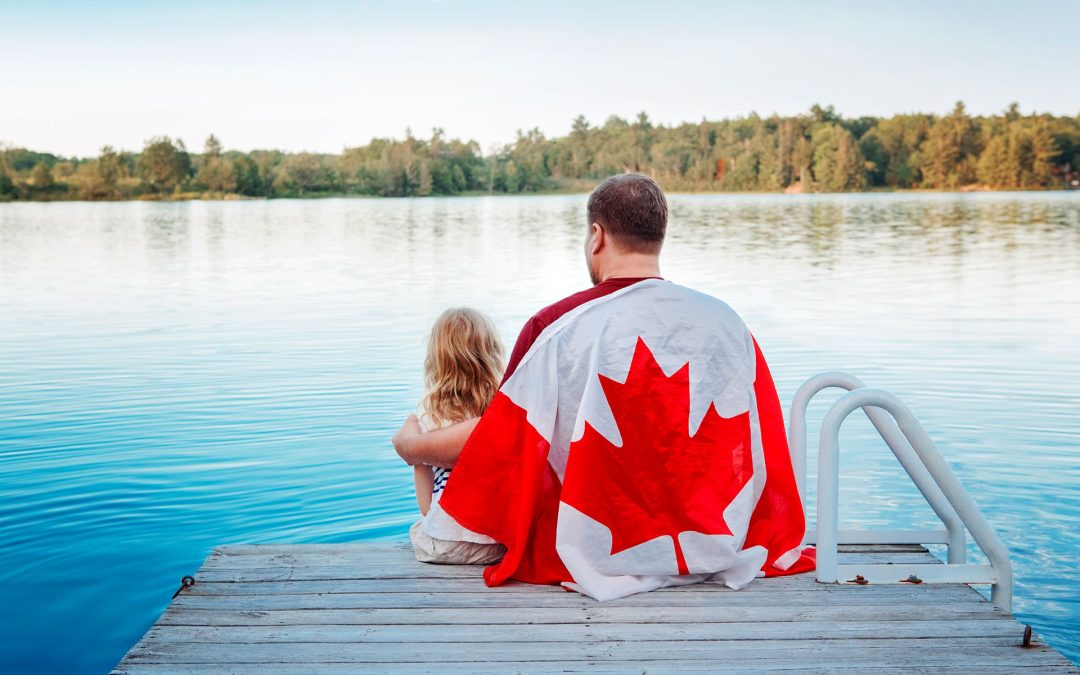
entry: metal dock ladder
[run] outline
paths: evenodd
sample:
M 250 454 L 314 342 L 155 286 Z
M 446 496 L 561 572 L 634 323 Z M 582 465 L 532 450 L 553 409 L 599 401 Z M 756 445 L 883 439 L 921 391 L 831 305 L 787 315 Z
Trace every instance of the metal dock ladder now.
M 1012 591 L 1012 569 L 1006 548 L 967 493 L 922 425 L 902 401 L 889 392 L 866 387 L 860 379 L 842 372 L 825 372 L 812 377 L 799 388 L 792 402 L 789 426 L 789 446 L 796 477 L 805 512 L 807 471 L 806 462 L 806 408 L 813 397 L 826 388 L 841 388 L 849 391 L 834 403 L 824 418 L 819 437 L 816 531 L 807 531 L 806 542 L 817 546 L 817 581 L 825 583 L 947 583 L 992 584 L 991 601 L 1005 611 L 1011 611 Z M 857 409 L 862 409 L 943 524 L 944 530 L 922 531 L 908 530 L 888 531 L 838 529 L 839 433 L 844 420 Z M 946 564 L 884 564 L 838 565 L 837 546 L 841 544 L 946 544 L 948 551 Z M 985 554 L 989 564 L 967 564 L 965 529 Z

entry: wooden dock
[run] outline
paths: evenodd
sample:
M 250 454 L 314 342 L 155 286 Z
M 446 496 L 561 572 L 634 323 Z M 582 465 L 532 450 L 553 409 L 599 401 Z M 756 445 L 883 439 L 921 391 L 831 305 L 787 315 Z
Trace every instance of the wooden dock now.
M 910 672 L 916 671 L 1079 672 L 1070 662 L 1035 638 L 1032 647 L 1022 647 L 1023 626 L 966 585 L 820 585 L 809 575 L 758 580 L 740 592 L 709 583 L 656 591 L 602 604 L 559 588 L 516 584 L 492 589 L 484 588 L 480 568 L 426 565 L 416 562 L 407 544 L 225 546 L 215 550 L 195 575 L 196 583 L 181 593 L 118 665 L 115 673 L 222 673 L 435 672 L 439 673 L 749 671 L 776 670 Z M 841 546 L 841 563 L 929 562 L 934 558 L 918 545 Z

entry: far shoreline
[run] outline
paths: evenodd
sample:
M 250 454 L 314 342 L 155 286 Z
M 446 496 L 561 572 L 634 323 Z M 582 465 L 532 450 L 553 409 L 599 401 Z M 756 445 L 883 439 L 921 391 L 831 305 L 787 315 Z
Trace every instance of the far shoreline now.
M 397 196 L 386 196 L 345 192 L 327 192 L 266 196 L 249 196 L 232 193 L 197 193 L 187 192 L 167 195 L 149 194 L 119 199 L 97 199 L 91 200 L 59 196 L 55 198 L 44 198 L 0 199 L 0 204 L 37 203 L 74 203 L 233 202 L 251 202 L 344 199 L 371 200 L 426 200 L 430 199 L 492 197 L 498 198 L 589 195 L 589 188 L 573 188 L 511 193 L 506 192 L 468 191 L 452 194 L 441 194 Z M 1074 193 L 1080 190 L 1068 187 L 1048 188 L 1021 188 L 997 189 L 975 185 L 957 189 L 919 188 L 890 188 L 886 187 L 852 191 L 794 191 L 790 190 L 758 191 L 686 190 L 667 190 L 667 195 L 686 196 L 760 196 L 773 195 L 785 197 L 896 194 L 939 194 L 948 195 L 987 194 Z

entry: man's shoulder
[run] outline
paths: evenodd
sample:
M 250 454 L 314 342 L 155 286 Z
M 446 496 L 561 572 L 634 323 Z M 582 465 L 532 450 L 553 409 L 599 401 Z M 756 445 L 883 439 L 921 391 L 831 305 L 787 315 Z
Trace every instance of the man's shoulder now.
M 503 382 L 505 382 L 516 369 L 518 364 L 528 350 L 545 329 L 569 312 L 584 304 L 645 280 L 645 278 L 619 278 L 606 281 L 566 297 L 541 309 L 528 319 L 519 334 L 505 372 Z
M 660 334 L 669 330 L 688 331 L 706 330 L 720 334 L 730 334 L 745 331 L 745 325 L 735 311 L 723 301 L 709 294 L 665 281 L 656 277 L 643 278 L 622 278 L 610 280 L 566 297 L 539 310 L 523 326 L 510 357 L 503 382 L 507 380 L 536 340 L 553 324 L 566 315 L 581 306 L 635 285 L 641 291 L 622 295 L 614 299 L 593 305 L 598 311 L 605 307 L 608 311 L 590 312 L 580 315 L 583 321 L 575 324 L 575 333 L 589 333 L 596 329 L 596 322 L 607 322 L 613 313 L 622 317 L 638 316 L 645 307 L 660 304 L 663 310 L 649 309 L 639 318 L 638 329 Z
M 620 278 L 610 279 L 568 296 L 541 309 L 529 319 L 528 324 L 542 328 L 548 326 L 565 314 L 586 303 L 649 279 L 659 279 L 656 277 L 644 277 L 640 278 Z
M 687 287 L 671 284 L 667 291 L 678 296 L 695 314 L 699 314 L 703 320 L 707 317 L 724 325 L 745 327 L 743 320 L 736 310 L 727 303 L 719 298 L 708 293 Z
M 529 319 L 529 323 L 546 327 L 568 312 L 589 301 L 605 294 L 597 292 L 597 287 L 595 286 L 572 294 L 563 298 L 540 309 Z
M 662 278 L 614 279 L 575 293 L 540 309 L 526 323 L 531 327 L 543 329 L 570 311 L 593 300 L 603 297 L 617 291 L 650 279 L 664 282 Z M 738 315 L 726 302 L 714 296 L 702 291 L 665 281 L 664 283 L 651 285 L 653 293 L 669 298 L 675 298 L 697 305 L 701 308 L 726 314 Z M 642 299 L 647 299 L 650 294 L 646 293 Z
M 684 286 L 673 284 L 669 284 L 668 289 L 669 293 L 680 295 L 688 301 L 707 305 L 718 310 L 734 313 L 734 310 L 724 301 L 719 298 L 708 293 Z
M 740 330 L 746 327 L 742 318 L 729 304 L 709 293 L 666 281 L 662 283 L 640 284 L 640 292 L 620 296 L 605 304 L 602 311 L 585 321 L 583 329 L 588 330 L 598 321 L 602 323 L 614 316 L 620 317 L 619 321 L 634 320 L 640 328 L 646 324 L 658 330 L 712 330 L 720 328 L 727 330 Z

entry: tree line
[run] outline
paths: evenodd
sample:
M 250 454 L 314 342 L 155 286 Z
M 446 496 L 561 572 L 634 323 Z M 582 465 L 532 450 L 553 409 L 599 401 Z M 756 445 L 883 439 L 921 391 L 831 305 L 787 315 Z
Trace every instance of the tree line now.
M 644 112 L 631 121 L 613 115 L 598 127 L 579 115 L 567 135 L 549 138 L 536 129 L 518 133 L 514 141 L 484 153 L 476 142 L 447 139 L 441 128 L 422 139 L 407 131 L 403 139 L 376 138 L 364 146 L 346 148 L 339 155 L 275 150 L 228 151 L 213 134 L 206 140 L 201 153 L 190 152 L 181 140 L 163 136 L 149 139 L 139 153 L 104 147 L 96 158 L 66 158 L 20 148 L 0 147 L 0 200 L 244 197 L 298 197 L 335 195 L 418 196 L 475 193 L 532 193 L 588 189 L 593 182 L 615 173 L 631 171 L 652 175 L 669 191 L 774 191 L 837 192 L 876 189 L 1054 189 L 1080 186 L 1080 117 L 1021 113 L 1017 103 L 995 116 L 971 116 L 959 102 L 948 115 L 912 113 L 886 117 L 844 118 L 831 107 L 813 106 L 808 113 L 793 116 L 745 117 L 668 126 L 653 124 Z

